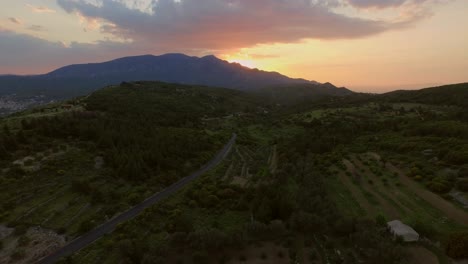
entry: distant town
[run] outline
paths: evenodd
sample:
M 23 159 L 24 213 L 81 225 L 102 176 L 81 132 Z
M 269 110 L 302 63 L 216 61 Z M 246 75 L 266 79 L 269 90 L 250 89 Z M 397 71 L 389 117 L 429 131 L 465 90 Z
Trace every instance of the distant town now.
M 34 106 L 50 103 L 54 102 L 54 100 L 50 100 L 50 98 L 47 98 L 43 95 L 41 95 L 25 98 L 24 97 L 20 98 L 15 94 L 10 95 L 0 96 L 0 117 L 4 116 L 30 108 Z

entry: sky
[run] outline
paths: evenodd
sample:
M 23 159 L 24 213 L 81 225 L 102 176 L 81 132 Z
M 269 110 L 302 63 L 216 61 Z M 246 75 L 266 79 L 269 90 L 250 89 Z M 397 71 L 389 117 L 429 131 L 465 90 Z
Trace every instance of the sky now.
M 288 76 L 330 83 L 357 91 L 370 92 L 381 92 L 399 89 L 413 89 L 468 81 L 468 4 L 468 0 L 18 0 L 12 1 L 0 0 L 0 74 L 41 74 L 66 65 L 79 63 L 100 62 L 126 56 L 148 54 L 181 53 L 196 56 L 213 54 L 222 59 L 243 64 L 248 67 L 271 71 L 277 71 Z

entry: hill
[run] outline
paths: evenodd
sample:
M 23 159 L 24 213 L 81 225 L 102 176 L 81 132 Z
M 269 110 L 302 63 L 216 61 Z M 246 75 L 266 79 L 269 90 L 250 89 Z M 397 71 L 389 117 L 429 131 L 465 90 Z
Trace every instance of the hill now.
M 462 83 L 458 84 L 454 84 L 422 89 L 418 90 L 414 90 L 408 91 L 402 90 L 390 92 L 379 96 L 380 99 L 394 102 L 399 101 L 404 102 L 423 103 L 428 104 L 449 105 L 468 106 L 468 83 Z
M 167 54 L 159 56 L 147 55 L 121 58 L 107 62 L 73 65 L 63 67 L 43 75 L 29 76 L 0 76 L 0 96 L 4 95 L 15 94 L 19 97 L 28 97 L 42 95 L 54 99 L 65 99 L 86 94 L 101 87 L 126 81 L 127 82 L 144 80 L 197 85 L 203 85 L 236 89 L 241 90 L 250 90 L 262 87 L 278 85 L 305 83 L 318 83 L 299 79 L 293 79 L 275 72 L 268 72 L 244 67 L 236 63 L 230 63 L 212 56 L 198 57 L 193 57 L 182 54 Z
M 253 93 L 262 98 L 263 101 L 271 103 L 283 104 L 288 105 L 305 103 L 316 102 L 328 97 L 341 97 L 355 94 L 350 90 L 343 87 L 339 88 L 330 83 L 318 84 L 296 84 L 281 86 L 265 87 L 254 90 Z

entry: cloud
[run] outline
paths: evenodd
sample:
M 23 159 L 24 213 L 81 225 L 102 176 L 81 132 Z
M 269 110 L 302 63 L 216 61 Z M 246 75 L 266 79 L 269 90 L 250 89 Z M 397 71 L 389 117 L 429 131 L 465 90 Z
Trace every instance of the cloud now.
M 131 8 L 122 0 L 116 1 L 58 0 L 58 4 L 66 11 L 70 13 L 75 12 L 90 19 L 97 19 L 108 21 L 107 25 L 101 27 L 101 32 L 110 33 L 116 37 L 150 45 L 180 49 L 188 47 L 209 50 L 234 49 L 260 44 L 296 42 L 305 39 L 339 39 L 364 37 L 407 26 L 415 22 L 420 17 L 409 17 L 402 21 L 396 21 L 374 20 L 348 16 L 334 12 L 334 8 L 345 4 L 344 0 L 315 1 L 295 0 L 187 0 L 180 1 L 168 0 L 154 0 L 150 3 L 151 7 L 145 11 L 137 8 Z M 388 0 L 395 5 L 404 0 Z M 371 0 L 345 0 L 364 3 Z
M 93 44 L 73 43 L 66 45 L 60 42 L 53 42 L 38 38 L 29 35 L 16 33 L 0 27 L 0 62 L 0 74 L 11 73 L 21 74 L 38 73 L 45 73 L 62 66 L 74 63 L 79 63 L 98 62 L 123 56 L 123 54 L 131 54 L 131 49 L 123 43 L 117 43 L 109 41 L 103 41 Z
M 38 32 L 43 31 L 47 31 L 46 28 L 42 27 L 44 26 L 38 25 L 32 25 L 28 27 L 29 30 Z
M 15 33 L 0 26 L 0 73 L 19 73 L 46 72 L 64 65 L 75 63 L 97 62 L 125 56 L 145 54 L 160 54 L 168 52 L 180 52 L 195 55 L 218 54 L 233 54 L 245 48 L 263 44 L 299 42 L 304 39 L 336 39 L 359 38 L 381 33 L 387 31 L 408 27 L 427 16 L 424 4 L 435 0 L 406 0 L 398 6 L 402 0 L 375 1 L 365 0 L 206 0 L 143 0 L 139 1 L 119 0 L 57 0 L 58 5 L 67 12 L 77 14 L 79 21 L 85 30 L 100 30 L 104 36 L 111 36 L 107 40 L 94 43 L 72 43 L 52 42 L 28 35 Z M 358 3 L 359 8 L 375 8 L 398 7 L 399 19 L 391 20 L 366 19 L 339 13 L 338 9 Z M 35 12 L 55 12 L 47 7 L 27 5 Z M 43 31 L 47 29 L 39 25 L 31 25 L 27 29 L 34 31 Z M 268 54 L 253 54 L 250 58 L 259 59 L 273 56 Z
M 30 4 L 26 4 L 26 6 L 30 8 L 33 12 L 38 13 L 55 13 L 56 11 L 47 7 L 43 6 L 35 6 Z
M 349 4 L 355 7 L 362 8 L 381 8 L 396 7 L 400 6 L 406 2 L 409 2 L 406 0 L 347 0 Z
M 20 25 L 22 24 L 22 21 L 20 19 L 12 17 L 11 17 L 7 19 L 9 20 L 9 21 L 15 24 Z

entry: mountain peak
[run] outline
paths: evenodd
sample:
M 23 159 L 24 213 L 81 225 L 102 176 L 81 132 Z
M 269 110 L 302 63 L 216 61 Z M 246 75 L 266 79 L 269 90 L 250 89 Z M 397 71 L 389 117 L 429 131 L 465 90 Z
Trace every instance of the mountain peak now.
M 75 95 L 81 95 L 105 86 L 123 82 L 142 81 L 157 81 L 193 85 L 202 85 L 243 90 L 253 90 L 265 87 L 304 84 L 317 84 L 316 82 L 300 79 L 293 79 L 276 72 L 270 72 L 242 67 L 235 63 L 231 63 L 212 55 L 200 57 L 190 56 L 179 53 L 170 53 L 156 56 L 150 54 L 120 58 L 100 63 L 79 64 L 66 66 L 46 74 L 29 77 L 15 76 L 17 84 L 7 83 L 7 77 L 0 77 L 0 87 L 7 86 L 24 85 L 23 89 L 42 88 L 57 91 L 73 89 Z M 27 84 L 22 84 L 22 79 L 29 78 Z

